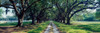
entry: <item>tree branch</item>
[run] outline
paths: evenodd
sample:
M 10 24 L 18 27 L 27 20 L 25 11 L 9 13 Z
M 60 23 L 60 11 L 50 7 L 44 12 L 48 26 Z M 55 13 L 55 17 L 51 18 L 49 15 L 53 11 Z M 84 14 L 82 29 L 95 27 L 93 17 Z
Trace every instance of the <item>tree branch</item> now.
M 76 11 L 71 14 L 70 18 L 75 14 L 78 12 L 79 12 L 85 9 L 96 9 L 98 7 L 85 7 L 87 8 L 82 8 Z
M 38 16 L 40 16 L 42 14 L 43 10 L 49 9 L 53 7 L 47 7 L 49 8 L 44 8 L 41 10 L 40 11 Z
M 81 4 L 85 4 L 91 1 L 82 1 L 78 3 L 79 4 L 74 3 L 74 6 L 71 7 L 71 11 L 76 7 Z M 75 4 L 76 4 L 77 5 L 75 5 Z
M 75 1 L 72 5 L 72 6 L 76 4 L 77 2 L 77 0 L 75 0 Z
M 32 4 L 27 7 L 25 11 L 29 9 L 31 6 L 40 1 L 42 0 L 38 0 L 32 3 Z
M 74 8 L 81 4 L 85 4 L 89 3 L 91 1 L 86 0 L 88 1 L 82 1 L 77 4 L 78 3 L 74 3 L 74 6 L 71 7 L 69 12 L 71 12 Z M 92 2 L 91 4 L 93 4 Z M 75 4 L 76 4 L 76 5 L 75 6 Z M 85 6 L 86 5 L 84 5 L 84 6 Z M 70 14 L 71 13 L 69 13 L 69 14 Z
M 17 15 L 18 17 L 19 13 L 17 9 L 16 5 L 13 0 L 9 0 L 13 5 L 13 6 L 15 10 L 16 15 Z

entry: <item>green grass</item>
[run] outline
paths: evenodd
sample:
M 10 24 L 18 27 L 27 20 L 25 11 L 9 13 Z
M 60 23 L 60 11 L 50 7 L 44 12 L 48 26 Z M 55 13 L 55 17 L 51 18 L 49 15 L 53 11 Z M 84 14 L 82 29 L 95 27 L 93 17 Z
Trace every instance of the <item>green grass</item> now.
M 78 25 L 78 27 L 82 27 L 82 29 L 89 30 L 95 32 L 100 32 L 100 24 L 90 24 L 88 25 Z
M 56 22 L 54 22 L 60 30 L 61 31 L 68 33 L 92 33 L 92 32 L 88 30 L 82 29 L 76 25 L 66 25 L 62 23 Z
M 34 27 L 38 27 L 31 30 L 27 32 L 29 33 L 42 33 L 43 31 L 43 29 L 44 31 L 50 22 L 48 21 L 46 22 L 44 22 L 40 24 L 34 26 Z
M 88 30 L 94 32 L 100 32 L 100 22 L 92 21 L 93 22 L 89 21 L 86 21 L 82 22 L 72 22 L 73 24 L 77 24 L 77 27 L 81 27 L 81 29 Z
M 14 23 L 6 23 L 0 24 L 0 26 L 16 26 L 17 24 L 17 22 L 12 22 Z M 23 25 L 26 25 L 32 23 L 30 22 L 23 22 Z
M 74 24 L 81 25 L 93 24 L 100 24 L 100 22 L 92 21 L 73 21 L 70 23 Z
M 44 31 L 50 22 L 48 21 L 44 22 L 41 23 L 36 25 L 32 25 L 32 29 L 29 31 L 26 32 L 28 33 L 39 33 L 43 32 L 43 29 Z M 6 23 L 0 24 L 0 26 L 16 26 L 17 24 L 17 22 L 13 22 L 15 23 Z M 23 22 L 23 25 L 26 25 L 32 23 L 30 22 Z M 30 29 L 30 28 L 29 27 L 29 29 Z M 17 31 L 17 33 L 18 33 L 18 32 Z

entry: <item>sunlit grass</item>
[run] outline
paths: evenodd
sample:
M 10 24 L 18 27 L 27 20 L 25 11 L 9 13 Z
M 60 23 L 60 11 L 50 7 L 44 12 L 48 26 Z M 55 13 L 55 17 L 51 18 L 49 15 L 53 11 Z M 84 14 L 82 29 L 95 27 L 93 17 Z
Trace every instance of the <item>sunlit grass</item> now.
M 95 32 L 100 32 L 100 22 L 98 22 L 94 21 L 96 22 L 91 21 L 93 22 L 89 21 L 88 22 L 86 21 L 84 22 L 73 22 L 74 25 L 78 25 L 76 26 L 81 28 L 82 29 L 83 29 Z
M 92 33 L 92 32 L 88 30 L 82 29 L 76 25 L 66 25 L 62 23 L 56 22 L 54 22 L 60 30 L 60 31 L 68 33 Z
M 44 31 L 50 22 L 48 21 L 46 22 L 44 22 L 38 25 L 33 26 L 38 28 L 35 28 L 31 30 L 27 32 L 29 33 L 42 33 L 43 31 L 43 29 Z
M 73 21 L 70 23 L 77 25 L 81 25 L 92 24 L 100 24 L 100 22 L 96 21 Z

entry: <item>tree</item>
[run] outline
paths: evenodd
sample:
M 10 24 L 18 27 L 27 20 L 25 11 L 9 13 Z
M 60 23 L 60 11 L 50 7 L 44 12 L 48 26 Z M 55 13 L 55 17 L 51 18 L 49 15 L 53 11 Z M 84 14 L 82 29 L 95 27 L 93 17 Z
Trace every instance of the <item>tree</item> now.
M 32 23 L 30 24 L 35 24 L 34 21 L 35 20 L 37 20 L 37 23 L 41 23 L 46 17 L 45 13 L 46 11 L 45 10 L 52 8 L 52 7 L 48 5 L 52 5 L 47 3 L 49 2 L 50 4 L 50 2 L 46 0 L 43 0 L 35 4 L 28 10 L 27 9 L 27 13 L 26 13 L 29 17 L 29 19 L 32 19 Z
M 0 17 L 2 13 L 3 12 L 1 8 L 0 10 Z
M 96 19 L 100 20 L 100 9 L 97 9 L 96 14 Z
M 57 1 L 55 3 L 56 6 L 57 6 L 58 9 L 59 9 L 60 11 L 64 11 L 63 13 L 66 13 L 64 14 L 64 19 L 66 17 L 67 18 L 67 23 L 66 24 L 70 25 L 70 20 L 73 17 L 73 15 L 75 15 L 77 13 L 83 10 L 85 10 L 85 9 L 96 9 L 98 6 L 95 5 L 98 4 L 98 2 L 94 2 L 95 0 L 65 0 L 65 3 L 64 0 L 61 3 L 59 3 Z M 58 1 L 60 2 L 61 0 Z M 63 6 L 65 6 L 63 7 Z M 62 12 L 61 12 L 62 13 Z
M 30 5 L 29 2 L 30 1 L 32 0 L 9 0 L 10 3 L 9 4 L 5 4 L 1 5 L 0 6 L 3 7 L 11 8 L 15 10 L 15 13 L 18 18 L 18 22 L 17 27 L 19 26 L 23 26 L 23 21 L 25 12 L 33 5 L 38 2 L 42 0 L 39 0 L 33 1 Z M 5 6 L 6 5 L 8 6 Z M 13 7 L 10 7 L 11 6 Z

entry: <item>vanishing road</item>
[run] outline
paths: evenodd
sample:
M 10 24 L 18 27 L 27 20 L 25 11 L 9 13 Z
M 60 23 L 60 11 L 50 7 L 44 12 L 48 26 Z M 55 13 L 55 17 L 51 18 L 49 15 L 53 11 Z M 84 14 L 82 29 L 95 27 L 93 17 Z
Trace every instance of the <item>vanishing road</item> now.
M 47 29 L 43 32 L 46 33 L 59 33 L 59 32 L 56 26 L 53 22 L 54 21 L 50 21 L 50 23 L 47 27 Z

